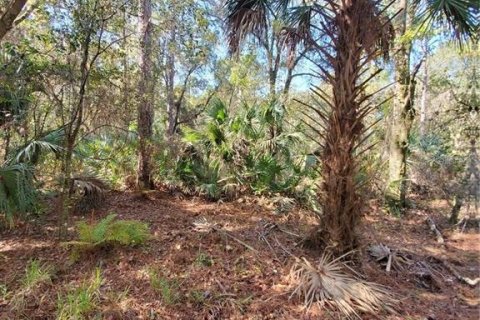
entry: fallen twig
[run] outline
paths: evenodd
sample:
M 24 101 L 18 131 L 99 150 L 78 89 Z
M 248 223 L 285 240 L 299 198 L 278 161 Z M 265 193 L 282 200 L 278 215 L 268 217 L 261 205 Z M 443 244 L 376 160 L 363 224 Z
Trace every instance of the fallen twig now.
M 474 287 L 479 283 L 480 283 L 480 278 L 478 277 L 474 279 L 471 279 L 467 277 L 462 276 L 449 262 L 443 259 L 440 259 L 443 264 L 459 281 Z
M 437 242 L 441 244 L 444 244 L 444 239 L 441 233 L 436 226 L 432 218 L 428 216 L 427 217 L 426 222 L 427 222 L 429 226 L 431 231 L 434 232 L 437 238 Z

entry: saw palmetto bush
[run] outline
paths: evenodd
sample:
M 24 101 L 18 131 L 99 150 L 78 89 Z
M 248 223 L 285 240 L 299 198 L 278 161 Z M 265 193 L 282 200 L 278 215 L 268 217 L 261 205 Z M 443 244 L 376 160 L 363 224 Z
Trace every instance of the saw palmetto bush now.
M 296 193 L 295 189 L 304 177 L 315 175 L 314 169 L 315 165 L 307 155 L 307 151 L 300 145 L 304 137 L 298 127 L 286 127 L 284 121 L 285 110 L 283 106 L 276 102 L 271 102 L 253 106 L 244 105 L 233 114 L 229 114 L 226 104 L 219 100 L 214 100 L 210 105 L 203 124 L 197 129 L 182 127 L 183 140 L 185 146 L 176 166 L 176 175 L 190 188 L 198 190 L 212 199 L 218 199 L 221 195 L 230 193 L 231 189 L 242 189 L 258 194 L 278 193 L 291 194 Z M 275 134 L 270 133 L 274 126 Z
M 35 210 L 36 200 L 36 193 L 33 182 L 33 170 L 30 166 L 20 163 L 19 164 L 5 165 L 0 168 L 0 214 L 2 214 L 6 220 L 8 224 L 12 225 L 14 216 L 18 214 L 22 216 Z
M 361 319 L 361 312 L 377 315 L 382 312 L 395 313 L 393 308 L 396 303 L 396 299 L 390 294 L 388 289 L 380 285 L 362 280 L 346 272 L 346 268 L 339 259 L 333 259 L 329 254 L 324 254 L 317 263 L 313 264 L 304 258 L 302 259 L 297 258 L 291 269 L 290 277 L 293 287 L 291 297 L 296 296 L 303 299 L 304 307 L 308 309 L 317 304 L 320 308 L 330 308 L 339 312 L 347 319 Z

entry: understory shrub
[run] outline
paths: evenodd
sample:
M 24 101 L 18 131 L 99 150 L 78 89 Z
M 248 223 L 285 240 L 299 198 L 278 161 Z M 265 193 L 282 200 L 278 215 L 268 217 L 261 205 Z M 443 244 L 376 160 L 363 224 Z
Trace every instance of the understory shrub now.
M 145 243 L 149 239 L 150 233 L 148 224 L 133 220 L 115 220 L 117 214 L 111 214 L 94 224 L 89 224 L 84 221 L 77 222 L 77 228 L 78 240 L 76 241 L 68 242 L 68 244 L 81 248 L 92 248 L 98 246 L 109 244 L 132 245 L 140 245 Z
M 284 194 L 302 199 L 302 181 L 316 177 L 317 159 L 313 154 L 309 154 L 307 146 L 302 143 L 305 139 L 300 125 L 287 124 L 284 118 L 286 111 L 283 105 L 275 101 L 253 106 L 244 105 L 241 109 L 229 115 L 226 104 L 217 99 L 210 104 L 201 125 L 196 129 L 186 126 L 181 127 L 183 148 L 175 155 L 177 159 L 173 173 L 177 184 L 184 192 L 201 194 L 212 200 L 216 200 L 222 197 L 237 197 L 240 192 L 246 192 L 262 195 Z

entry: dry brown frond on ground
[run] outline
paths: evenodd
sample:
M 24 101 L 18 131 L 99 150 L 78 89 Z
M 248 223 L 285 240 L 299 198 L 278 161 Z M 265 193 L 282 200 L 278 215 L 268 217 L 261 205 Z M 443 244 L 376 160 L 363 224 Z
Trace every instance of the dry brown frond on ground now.
M 322 308 L 327 307 L 335 309 L 339 311 L 349 319 L 360 318 L 359 312 L 364 312 L 374 314 L 384 311 L 395 313 L 393 306 L 396 302 L 395 298 L 388 292 L 386 288 L 374 283 L 363 281 L 352 275 L 346 273 L 343 263 L 339 261 L 342 257 L 335 259 L 329 254 L 324 254 L 319 260 L 317 264 L 313 265 L 305 258 L 297 259 L 290 272 L 290 278 L 295 287 L 290 297 L 296 295 L 304 299 L 304 306 L 307 310 L 316 304 Z

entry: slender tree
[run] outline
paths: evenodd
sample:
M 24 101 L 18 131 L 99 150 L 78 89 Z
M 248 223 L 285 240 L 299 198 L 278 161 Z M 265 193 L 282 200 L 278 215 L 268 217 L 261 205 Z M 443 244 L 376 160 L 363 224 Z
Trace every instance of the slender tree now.
M 151 159 L 152 147 L 151 140 L 153 132 L 154 109 L 153 102 L 152 43 L 152 25 L 151 21 L 152 7 L 151 0 L 141 0 L 139 4 L 140 6 L 140 20 L 139 24 L 140 44 L 140 54 L 139 58 L 140 74 L 140 79 L 138 85 L 138 94 L 139 96 L 137 110 L 137 121 L 139 141 L 138 152 L 137 186 L 141 189 L 149 189 L 153 188 L 153 180 L 151 174 Z
M 393 63 L 395 71 L 395 94 L 391 117 L 391 126 L 389 132 L 389 174 L 386 195 L 386 200 L 390 207 L 396 211 L 405 208 L 406 204 L 407 184 L 407 163 L 409 151 L 409 143 L 412 127 L 416 114 L 414 102 L 416 83 L 416 76 L 421 64 L 412 69 L 411 56 L 413 38 L 407 34 L 412 28 L 412 22 L 420 17 L 420 24 L 428 28 L 435 22 L 447 20 L 447 26 L 451 27 L 453 33 L 460 41 L 466 36 L 474 36 L 475 24 L 474 13 L 478 8 L 478 1 L 472 0 L 439 0 L 431 1 L 409 0 L 400 0 L 395 2 L 399 14 L 394 21 L 395 31 L 398 38 L 394 46 Z

